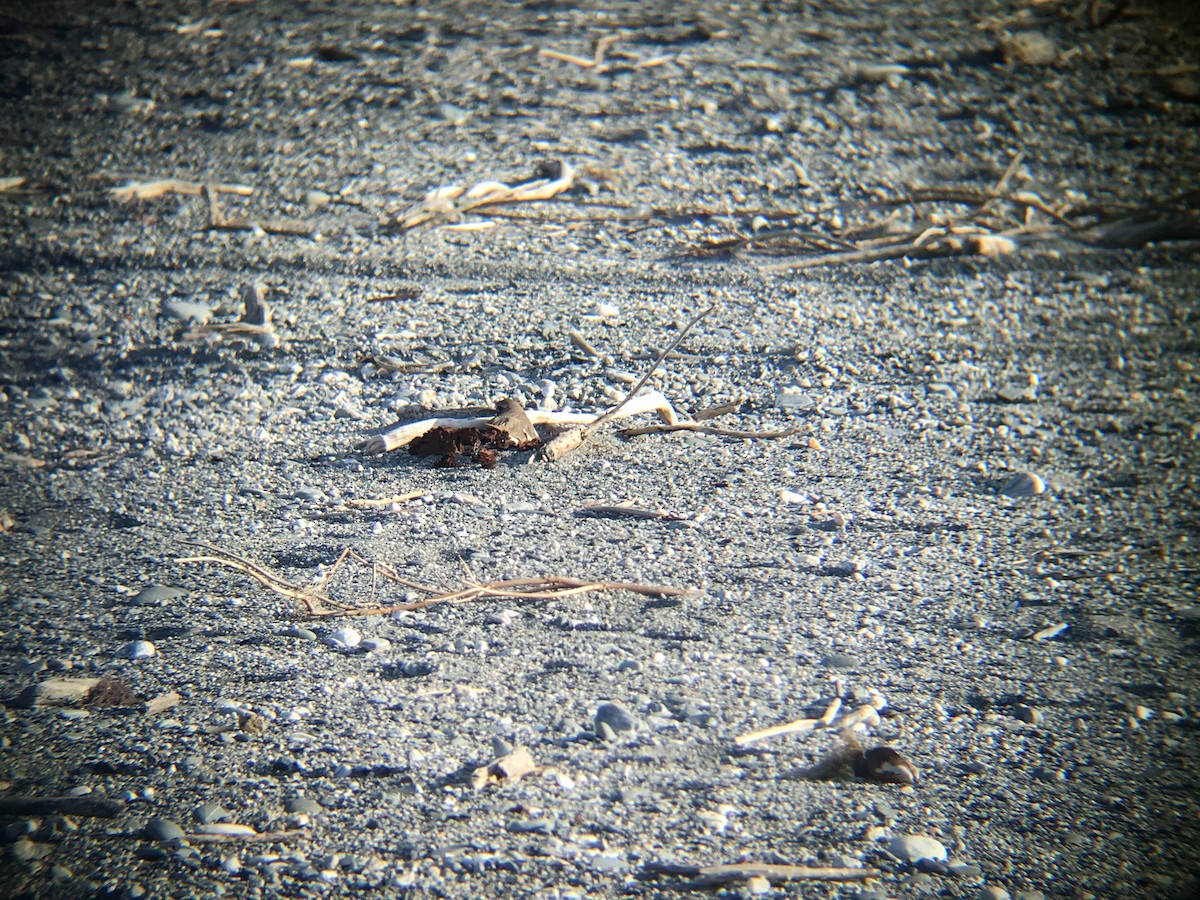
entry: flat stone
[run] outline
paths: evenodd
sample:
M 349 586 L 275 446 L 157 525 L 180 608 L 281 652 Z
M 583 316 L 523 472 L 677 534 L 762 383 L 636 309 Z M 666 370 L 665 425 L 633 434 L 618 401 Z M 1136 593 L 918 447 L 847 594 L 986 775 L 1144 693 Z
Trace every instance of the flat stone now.
M 130 599 L 132 604 L 144 606 L 159 606 L 164 605 L 187 594 L 187 590 L 180 588 L 155 584 L 151 584 L 143 588 Z
M 285 800 L 285 809 L 288 813 L 314 815 L 323 811 L 322 805 L 314 799 L 307 797 L 296 797 Z
M 926 835 L 900 835 L 892 839 L 888 845 L 888 850 L 900 860 L 914 864 L 920 860 L 945 861 L 948 857 L 948 852 L 945 846 L 935 839 Z

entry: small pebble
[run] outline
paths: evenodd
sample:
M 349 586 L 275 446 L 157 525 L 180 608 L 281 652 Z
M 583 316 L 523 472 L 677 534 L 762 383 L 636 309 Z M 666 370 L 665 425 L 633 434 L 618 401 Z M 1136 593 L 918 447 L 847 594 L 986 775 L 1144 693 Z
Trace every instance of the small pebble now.
M 977 900 L 1011 900 L 1011 894 L 1004 888 L 1000 886 L 983 886 L 977 896 Z
M 285 803 L 285 809 L 288 813 L 295 814 L 315 815 L 323 811 L 322 805 L 317 801 L 308 797 L 297 797 L 288 799 Z
M 132 597 L 130 602 L 135 605 L 146 606 L 162 606 L 185 595 L 187 591 L 181 588 L 167 586 L 155 584 L 151 584 L 141 589 L 137 594 Z
M 130 643 L 121 648 L 117 653 L 117 657 L 132 660 L 140 660 L 154 657 L 157 653 L 157 649 L 152 642 L 144 640 L 138 640 Z
M 229 817 L 230 811 L 224 808 L 219 803 L 211 802 L 199 805 L 194 809 L 193 814 L 196 819 L 200 824 L 205 825 L 221 821 Z
M 636 730 L 637 723 L 634 717 L 622 707 L 613 703 L 604 703 L 597 709 L 594 719 L 594 730 L 596 734 L 606 740 L 612 740 L 615 736 Z M 602 731 L 606 727 L 613 737 L 609 737 Z
M 892 839 L 888 845 L 888 851 L 901 860 L 910 863 L 915 863 L 919 860 L 926 859 L 936 861 L 945 861 L 948 857 L 948 852 L 945 846 L 935 839 L 926 835 L 901 835 Z
M 350 626 L 344 626 L 332 632 L 329 637 L 329 643 L 340 649 L 352 649 L 358 647 L 362 640 L 362 635 L 358 630 Z
M 1040 476 L 1032 473 L 1018 473 L 1009 480 L 1001 490 L 1002 495 L 1012 498 L 1022 498 L 1044 493 L 1046 489 L 1046 484 Z
M 153 818 L 148 822 L 143 830 L 143 835 L 147 840 L 164 842 L 184 839 L 186 832 L 174 821 L 164 818 Z

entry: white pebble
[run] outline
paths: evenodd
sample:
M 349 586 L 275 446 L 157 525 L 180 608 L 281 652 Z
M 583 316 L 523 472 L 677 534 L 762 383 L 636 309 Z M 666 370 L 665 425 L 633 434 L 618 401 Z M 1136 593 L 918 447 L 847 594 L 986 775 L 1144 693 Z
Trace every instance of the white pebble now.
M 329 642 L 335 646 L 344 649 L 356 648 L 362 641 L 362 635 L 358 630 L 350 626 L 345 626 L 335 630 L 329 637 Z
M 922 859 L 928 859 L 934 861 L 945 861 L 948 857 L 948 852 L 945 846 L 935 839 L 926 835 L 902 835 L 894 838 L 889 842 L 888 849 L 892 854 L 903 861 L 914 863 Z
M 157 654 L 157 650 L 154 644 L 149 641 L 143 640 L 138 640 L 130 643 L 125 646 L 116 654 L 121 658 L 133 660 L 139 660 L 153 657 Z

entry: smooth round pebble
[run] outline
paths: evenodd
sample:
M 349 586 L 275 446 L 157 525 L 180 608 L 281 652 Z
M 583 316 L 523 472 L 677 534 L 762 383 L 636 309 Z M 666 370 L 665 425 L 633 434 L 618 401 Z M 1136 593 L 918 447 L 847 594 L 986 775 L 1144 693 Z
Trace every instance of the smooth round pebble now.
M 147 840 L 158 841 L 171 841 L 186 838 L 186 832 L 174 821 L 164 818 L 152 818 L 143 829 L 143 835 Z
M 160 606 L 187 594 L 185 589 L 156 584 L 152 584 L 143 588 L 131 599 L 131 603 L 143 606 Z
M 200 824 L 205 825 L 221 821 L 229 817 L 230 811 L 221 806 L 219 803 L 211 802 L 199 805 L 194 809 L 193 814 L 196 819 Z
M 977 896 L 977 900 L 1011 900 L 1011 895 L 1005 888 L 998 886 L 983 886 Z
M 1022 472 L 1012 477 L 1001 490 L 1002 495 L 1012 498 L 1023 498 L 1043 493 L 1046 489 L 1046 485 L 1043 479 L 1036 474 Z

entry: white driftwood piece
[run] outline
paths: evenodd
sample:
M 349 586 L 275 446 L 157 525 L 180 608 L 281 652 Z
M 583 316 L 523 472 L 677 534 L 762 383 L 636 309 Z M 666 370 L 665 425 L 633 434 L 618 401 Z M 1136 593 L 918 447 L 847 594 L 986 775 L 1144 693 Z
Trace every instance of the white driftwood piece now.
M 361 448 L 363 453 L 370 455 L 380 454 L 401 448 L 437 427 L 456 428 L 485 427 L 492 421 L 493 415 L 481 417 L 440 417 L 421 420 L 396 426 L 366 441 Z M 626 418 L 649 412 L 655 412 L 665 424 L 674 425 L 678 420 L 676 413 L 664 395 L 656 391 L 650 391 L 630 399 L 613 418 Z M 562 411 L 543 411 L 529 408 L 527 414 L 531 424 L 565 428 L 587 426 L 604 413 L 582 413 Z

